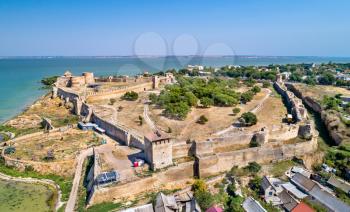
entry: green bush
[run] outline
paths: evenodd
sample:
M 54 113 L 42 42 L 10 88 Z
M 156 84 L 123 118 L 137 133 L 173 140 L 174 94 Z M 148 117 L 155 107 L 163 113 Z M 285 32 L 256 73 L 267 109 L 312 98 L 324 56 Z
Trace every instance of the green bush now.
M 197 123 L 202 124 L 202 125 L 206 123 L 207 121 L 208 123 L 208 118 L 206 116 L 202 115 L 201 115 L 197 121 Z
M 261 90 L 262 89 L 258 86 L 254 86 L 251 90 L 254 94 L 255 92 L 255 94 L 260 92 Z
M 122 97 L 123 100 L 134 101 L 136 101 L 138 98 L 138 93 L 137 93 L 133 91 L 129 91 L 125 93 Z
M 232 111 L 234 115 L 236 115 L 242 110 L 239 108 L 233 108 Z
M 251 126 L 256 124 L 257 122 L 257 118 L 255 114 L 251 112 L 245 112 L 247 113 L 243 113 L 241 117 L 244 121 L 246 126 Z
M 214 100 L 208 97 L 202 97 L 200 100 L 200 102 L 203 106 L 204 107 L 208 108 L 209 107 L 213 105 L 214 105 Z

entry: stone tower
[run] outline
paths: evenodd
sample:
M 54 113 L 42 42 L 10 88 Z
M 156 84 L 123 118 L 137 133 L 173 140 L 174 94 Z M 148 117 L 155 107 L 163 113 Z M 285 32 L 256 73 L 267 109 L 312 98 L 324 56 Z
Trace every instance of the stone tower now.
M 157 89 L 159 86 L 159 77 L 157 76 L 152 76 L 152 87 L 153 89 Z
M 154 170 L 163 168 L 169 166 L 173 164 L 172 157 L 172 143 L 170 139 L 167 135 L 157 131 L 158 132 L 153 132 L 146 136 L 145 137 L 144 142 L 145 140 L 145 159 L 149 164 L 151 169 Z

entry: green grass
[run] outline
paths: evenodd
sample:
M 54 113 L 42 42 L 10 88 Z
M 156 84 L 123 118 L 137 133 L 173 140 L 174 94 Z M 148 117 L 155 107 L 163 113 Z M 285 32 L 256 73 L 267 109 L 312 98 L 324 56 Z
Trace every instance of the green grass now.
M 287 161 L 283 161 L 275 163 L 274 163 L 271 170 L 270 169 L 270 174 L 271 174 L 275 177 L 279 177 L 283 176 L 286 171 L 291 167 L 295 165 L 296 165 L 296 163 L 290 160 L 285 160 Z
M 43 129 L 37 128 L 29 128 L 21 129 L 6 125 L 0 125 L 0 132 L 10 132 L 14 133 L 16 137 L 18 137 L 24 135 L 33 133 L 41 131 Z
M 88 212 L 105 212 L 113 210 L 121 209 L 124 206 L 122 205 L 124 204 L 120 203 L 105 202 L 103 203 L 97 204 L 92 206 L 87 209 Z
M 0 172 L 7 175 L 15 177 L 28 177 L 40 179 L 49 179 L 53 181 L 60 186 L 60 188 L 62 192 L 62 201 L 64 201 L 68 200 L 70 191 L 71 191 L 72 185 L 72 179 L 68 179 L 61 176 L 56 175 L 52 174 L 48 174 L 44 175 L 34 171 L 28 170 L 22 172 L 18 170 L 13 167 L 6 166 L 4 162 L 3 158 L 0 158 Z

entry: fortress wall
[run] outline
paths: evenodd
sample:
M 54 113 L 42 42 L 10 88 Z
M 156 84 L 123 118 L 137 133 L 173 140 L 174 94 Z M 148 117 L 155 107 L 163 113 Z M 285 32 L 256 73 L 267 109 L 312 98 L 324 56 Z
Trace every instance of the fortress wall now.
M 96 123 L 98 126 L 106 130 L 106 132 L 105 133 L 112 138 L 124 144 L 125 145 L 129 145 L 128 132 L 113 124 L 106 121 L 102 118 L 101 118 L 94 113 L 92 115 L 92 122 Z
M 143 150 L 145 149 L 145 147 L 143 139 L 141 139 L 136 136 L 132 134 L 130 136 L 130 142 L 129 146 L 137 148 Z
M 140 92 L 145 91 L 143 90 L 148 90 L 152 89 L 152 82 L 148 82 L 128 87 L 126 86 L 122 88 L 113 90 L 97 92 L 90 92 L 86 95 L 88 96 L 87 99 L 92 101 L 95 100 L 100 100 L 114 98 L 122 96 L 125 93 L 129 91 Z
M 72 91 L 67 91 L 59 87 L 58 86 L 57 93 L 58 97 L 64 96 L 63 97 L 63 98 L 67 98 L 68 97 L 70 101 L 72 101 L 76 98 L 80 98 L 78 97 L 80 96 Z
M 183 144 L 173 145 L 172 150 L 172 154 L 174 159 L 188 156 L 192 155 L 191 151 L 192 149 L 191 150 L 192 146 L 192 143 L 188 144 Z
M 310 141 L 307 141 L 300 143 L 286 145 L 274 148 L 271 144 L 264 145 L 261 147 L 251 148 L 229 152 L 224 153 L 220 153 L 207 156 L 197 156 L 196 162 L 197 164 L 199 176 L 202 178 L 218 174 L 218 173 L 223 172 L 230 170 L 233 166 L 237 166 L 242 167 L 248 165 L 249 162 L 265 163 L 269 163 L 273 161 L 283 160 L 291 158 L 294 156 L 302 156 L 308 153 L 314 152 L 317 148 L 317 136 Z
M 299 126 L 295 125 L 289 125 L 291 126 L 285 125 L 281 125 L 284 127 L 275 131 L 270 131 L 269 133 L 269 137 L 271 140 L 275 140 L 280 141 L 289 140 L 297 137 L 298 136 L 298 132 Z
M 253 136 L 253 134 L 243 133 L 235 133 L 234 135 L 226 137 L 214 138 L 213 139 L 212 138 L 214 151 L 218 149 L 224 148 L 228 148 L 239 145 L 245 145 L 249 144 Z
M 190 162 L 182 163 L 175 166 L 169 168 L 161 172 L 153 173 L 152 177 L 147 177 L 125 183 L 121 183 L 108 187 L 101 188 L 96 190 L 91 200 L 91 203 L 94 204 L 105 202 L 120 200 L 125 201 L 134 199 L 142 194 L 145 194 L 153 192 L 157 192 L 161 190 L 168 189 L 179 189 L 184 188 L 188 186 L 192 183 L 194 174 L 193 169 L 194 162 L 192 161 Z
M 82 104 L 81 113 L 80 115 L 87 116 L 89 113 L 89 107 L 90 109 L 89 105 L 83 102 Z

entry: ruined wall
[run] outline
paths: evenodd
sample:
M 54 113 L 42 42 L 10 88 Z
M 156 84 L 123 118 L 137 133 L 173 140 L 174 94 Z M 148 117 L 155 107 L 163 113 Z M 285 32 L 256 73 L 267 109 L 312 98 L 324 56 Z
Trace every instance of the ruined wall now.
M 287 88 L 293 92 L 301 98 L 306 105 L 319 114 L 320 114 L 321 118 L 327 129 L 329 135 L 335 144 L 337 145 L 341 144 L 345 139 L 350 140 L 350 138 L 346 136 L 343 135 L 347 134 L 343 131 L 347 127 L 344 127 L 342 131 L 341 128 L 343 127 L 338 127 L 343 124 L 341 122 L 337 114 L 332 114 L 323 110 L 321 105 L 311 97 L 307 96 L 303 96 L 301 92 L 293 85 L 294 84 L 289 83 L 285 85 L 287 86 Z
M 63 97 L 63 99 L 66 99 L 68 97 L 70 101 L 72 101 L 76 98 L 79 98 L 79 95 L 75 93 L 74 92 L 69 90 L 65 90 L 62 88 L 58 87 L 57 92 L 57 96 L 61 98 Z
M 193 168 L 194 162 L 192 161 L 177 165 L 161 172 L 153 173 L 152 177 L 147 177 L 126 183 L 122 183 L 115 185 L 112 187 L 107 187 L 96 190 L 91 200 L 91 204 L 95 204 L 99 203 L 119 200 L 120 201 L 124 201 L 133 199 L 141 195 L 166 189 L 180 189 L 188 186 L 192 183 L 193 179 Z
M 172 146 L 172 154 L 174 159 L 188 156 L 192 155 L 192 143 L 188 144 L 184 143 L 185 144 L 176 144 Z
M 223 172 L 230 170 L 234 166 L 238 166 L 240 167 L 248 165 L 248 163 L 254 161 L 258 163 L 269 163 L 272 161 L 277 161 L 282 160 L 289 159 L 295 156 L 302 156 L 305 154 L 313 152 L 317 149 L 317 135 L 311 139 L 313 140 L 294 144 L 290 144 L 282 146 L 275 146 L 271 143 L 268 143 L 260 147 L 251 148 L 229 152 L 201 156 L 197 156 L 196 161 L 197 164 L 199 177 L 203 178 L 217 174 Z
M 298 130 L 299 126 L 297 125 L 289 125 L 283 124 L 285 125 L 281 125 L 281 128 L 277 130 L 270 131 L 269 136 L 271 140 L 280 141 L 289 140 L 294 138 L 298 136 Z

